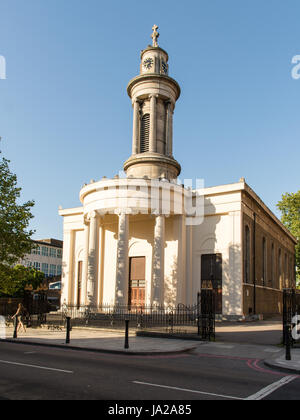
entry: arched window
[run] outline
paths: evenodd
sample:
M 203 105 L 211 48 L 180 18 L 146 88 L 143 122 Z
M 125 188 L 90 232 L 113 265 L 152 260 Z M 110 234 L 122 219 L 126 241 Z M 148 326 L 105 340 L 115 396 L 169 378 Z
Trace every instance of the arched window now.
M 245 279 L 245 283 L 249 284 L 250 282 L 250 238 L 250 230 L 248 224 L 245 228 L 245 246 L 244 263 Z
M 140 153 L 144 153 L 149 151 L 149 147 L 150 129 L 150 114 L 146 114 L 142 117 L 141 124 L 141 132 L 140 137 L 141 141 L 140 146 Z

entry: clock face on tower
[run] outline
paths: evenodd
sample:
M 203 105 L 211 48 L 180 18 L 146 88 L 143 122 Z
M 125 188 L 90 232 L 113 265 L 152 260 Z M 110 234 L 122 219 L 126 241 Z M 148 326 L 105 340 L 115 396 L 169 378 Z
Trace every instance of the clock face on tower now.
M 152 58 L 148 58 L 143 62 L 143 66 L 146 70 L 150 70 L 152 67 L 154 63 L 154 60 Z

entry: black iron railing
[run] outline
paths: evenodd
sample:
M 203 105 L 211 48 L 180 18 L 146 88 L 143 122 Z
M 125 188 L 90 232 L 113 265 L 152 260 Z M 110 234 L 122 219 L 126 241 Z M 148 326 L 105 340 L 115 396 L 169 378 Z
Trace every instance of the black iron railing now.
M 300 291 L 293 289 L 285 289 L 283 292 L 283 342 L 285 345 L 291 343 L 295 343 L 295 334 L 291 337 L 293 331 L 297 326 L 297 319 L 295 325 L 294 321 L 296 316 L 300 316 Z
M 127 319 L 131 329 L 142 330 L 151 330 L 162 331 L 171 333 L 180 331 L 182 333 L 193 333 L 198 335 L 205 339 L 212 339 L 215 335 L 215 315 L 213 305 L 213 298 L 210 293 L 206 296 L 208 300 L 204 302 L 203 297 L 199 297 L 197 305 L 178 305 L 173 307 L 151 306 L 125 306 L 104 304 L 100 306 L 91 306 L 63 305 L 60 312 L 47 314 L 46 324 L 50 330 L 65 326 L 67 317 L 71 318 L 72 327 L 87 327 L 113 329 L 123 329 Z
M 62 305 L 60 311 L 56 312 L 50 312 L 39 301 L 35 307 L 32 306 L 24 317 L 24 323 L 29 327 L 34 327 L 44 325 L 50 330 L 53 330 L 65 328 L 67 318 L 71 318 L 71 327 L 86 327 L 112 329 L 124 329 L 125 321 L 129 321 L 130 329 L 142 330 L 149 331 L 153 330 L 167 332 L 171 334 L 180 332 L 182 334 L 188 333 L 198 335 L 204 340 L 215 338 L 215 313 L 213 292 L 209 290 L 205 290 L 198 294 L 197 304 L 193 305 L 159 306 L 128 306 L 104 304 L 99 306 Z

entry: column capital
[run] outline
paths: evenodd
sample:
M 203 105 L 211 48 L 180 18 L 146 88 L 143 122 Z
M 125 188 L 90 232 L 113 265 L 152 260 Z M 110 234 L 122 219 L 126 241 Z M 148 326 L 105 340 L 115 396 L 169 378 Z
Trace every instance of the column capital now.
M 171 111 L 174 111 L 175 107 L 175 103 L 170 99 L 169 99 L 165 101 L 165 105 L 168 106 Z
M 97 212 L 93 210 L 94 211 L 89 212 L 87 215 L 88 220 L 91 221 L 89 220 L 93 219 L 97 218 L 98 214 Z
M 132 105 L 138 104 L 139 105 L 140 105 L 144 102 L 142 100 L 138 98 L 134 98 L 132 101 Z
M 85 213 L 83 218 L 84 224 L 84 225 L 88 225 L 90 222 L 90 220 L 89 213 Z

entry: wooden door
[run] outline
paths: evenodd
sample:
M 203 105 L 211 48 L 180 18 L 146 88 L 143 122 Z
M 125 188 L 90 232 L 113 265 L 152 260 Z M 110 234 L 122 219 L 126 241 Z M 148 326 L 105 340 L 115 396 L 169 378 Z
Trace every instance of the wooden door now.
M 145 305 L 145 288 L 146 284 L 145 275 L 145 271 L 146 257 L 134 257 L 130 259 L 130 268 L 129 291 L 129 306 L 134 307 L 139 307 L 143 308 Z
M 214 291 L 215 308 L 216 314 L 222 314 L 222 254 L 209 254 L 207 255 L 202 255 L 201 262 L 201 289 L 210 289 Z

